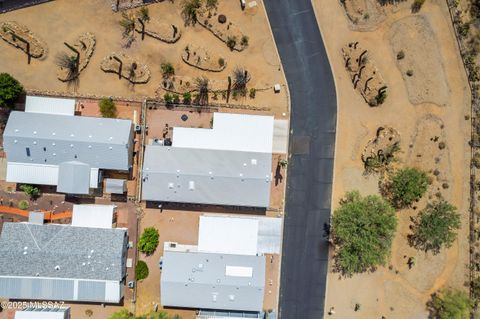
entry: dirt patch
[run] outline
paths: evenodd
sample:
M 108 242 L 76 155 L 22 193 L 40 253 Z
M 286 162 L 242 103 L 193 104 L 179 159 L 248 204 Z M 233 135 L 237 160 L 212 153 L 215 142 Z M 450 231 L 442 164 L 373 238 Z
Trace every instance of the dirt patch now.
M 395 22 L 392 26 L 388 34 L 393 53 L 397 58 L 397 64 L 406 85 L 409 98 L 412 104 L 433 103 L 444 107 L 449 102 L 449 87 L 446 80 L 442 57 L 438 48 L 438 44 L 436 36 L 427 18 L 421 15 L 416 15 L 403 18 Z
M 428 115 L 419 119 L 416 125 L 415 132 L 410 143 L 407 157 L 407 161 L 412 165 L 428 172 L 432 173 L 432 183 L 429 189 L 429 197 L 441 195 L 448 200 L 451 198 L 449 190 L 450 186 L 451 166 L 449 155 L 449 149 L 446 142 L 447 138 L 445 133 L 443 121 L 437 117 L 432 115 Z
M 373 29 L 379 25 L 386 17 L 383 9 L 377 0 L 342 0 L 343 7 L 346 15 L 349 21 L 349 24 L 352 29 L 362 31 L 367 31 Z

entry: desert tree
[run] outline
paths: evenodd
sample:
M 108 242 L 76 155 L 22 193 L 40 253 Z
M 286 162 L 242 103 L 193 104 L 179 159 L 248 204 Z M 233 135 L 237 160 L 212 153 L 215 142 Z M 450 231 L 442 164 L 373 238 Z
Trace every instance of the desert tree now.
M 384 190 L 385 195 L 389 198 L 394 206 L 398 208 L 402 208 L 410 206 L 415 201 L 419 200 L 426 192 L 429 184 L 429 178 L 425 172 L 415 168 L 407 168 L 409 167 L 398 170 L 395 174 L 390 176 L 388 181 Z
M 250 80 L 250 75 L 246 69 L 242 68 L 236 68 L 233 72 L 233 91 L 240 95 L 245 96 L 247 92 L 247 84 Z
M 172 63 L 168 62 L 163 62 L 165 63 L 161 63 L 161 67 L 162 73 L 164 78 L 167 78 L 172 76 L 175 75 L 175 69 Z
M 208 104 L 209 94 L 209 82 L 208 78 L 204 77 L 200 77 L 195 79 L 195 83 L 197 94 L 198 92 L 195 103 L 199 105 L 206 105 Z
M 334 258 L 336 270 L 347 276 L 373 270 L 380 265 L 384 265 L 388 259 L 397 223 L 397 219 L 393 208 L 389 202 L 377 195 L 370 195 L 363 198 L 357 190 L 353 192 L 348 192 L 344 198 L 340 201 L 340 207 L 336 209 L 333 215 L 331 229 L 331 233 L 334 246 Z
M 0 107 L 5 108 L 13 108 L 15 103 L 19 97 L 24 91 L 23 87 L 18 80 L 17 80 L 8 73 L 0 73 Z
M 62 51 L 57 54 L 55 58 L 55 64 L 61 68 L 65 69 L 67 71 L 66 82 L 74 85 L 78 84 L 79 69 L 78 65 L 78 61 L 76 56 L 70 55 L 65 52 Z
M 108 118 L 115 118 L 117 115 L 117 109 L 115 104 L 112 99 L 107 98 L 103 99 L 99 102 L 99 110 L 103 117 Z
M 460 216 L 457 212 L 456 207 L 441 198 L 432 203 L 428 203 L 426 207 L 419 213 L 417 217 L 413 219 L 412 233 L 409 237 L 409 241 L 415 248 L 427 251 L 431 250 L 435 253 L 438 253 L 442 247 L 450 247 L 457 237 L 457 232 L 461 226 Z
M 123 12 L 122 14 L 122 18 L 119 22 L 120 26 L 124 29 L 122 33 L 123 37 L 126 41 L 124 46 L 129 48 L 135 39 L 135 17 L 134 15 Z
M 466 292 L 460 290 L 448 289 L 433 294 L 432 299 L 427 304 L 428 309 L 430 313 L 430 318 L 441 319 L 469 319 L 473 304 Z
M 182 2 L 181 9 L 181 14 L 184 20 L 186 26 L 187 25 L 192 25 L 196 23 L 198 14 L 202 6 L 202 1 L 200 0 L 185 0 Z

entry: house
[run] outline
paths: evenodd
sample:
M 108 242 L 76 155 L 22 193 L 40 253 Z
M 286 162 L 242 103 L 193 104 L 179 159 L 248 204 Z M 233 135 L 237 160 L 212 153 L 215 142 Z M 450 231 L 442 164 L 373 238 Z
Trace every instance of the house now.
M 265 278 L 265 256 L 209 253 L 185 249 L 177 244 L 175 249 L 168 249 L 164 251 L 161 279 L 161 302 L 162 306 L 202 309 L 212 309 L 254 312 L 261 312 L 263 305 Z
M 126 262 L 128 237 L 126 229 L 86 227 L 58 224 L 40 224 L 35 216 L 36 223 L 31 222 L 15 223 L 4 223 L 0 238 L 0 298 L 36 300 L 50 300 L 99 303 L 119 303 L 123 297 L 124 284 L 126 275 Z
M 161 305 L 169 307 L 192 308 L 197 310 L 199 314 L 197 318 L 205 319 L 238 318 L 263 318 L 262 314 L 266 282 L 266 254 L 278 254 L 280 249 L 281 235 L 281 218 L 261 217 L 251 217 L 211 214 L 200 215 L 198 245 L 184 245 L 168 241 L 164 245 L 164 254 L 161 260 Z
M 150 201 L 192 203 L 197 204 L 256 207 L 264 208 L 269 206 L 272 175 L 272 143 L 274 124 L 273 116 L 265 116 L 219 113 L 213 113 L 213 129 L 187 128 L 174 127 L 173 131 L 172 146 L 166 146 L 155 144 L 146 146 L 143 166 L 142 191 L 142 199 Z
M 132 122 L 128 120 L 75 116 L 75 100 L 65 99 L 27 96 L 25 112 L 13 111 L 10 115 L 4 133 L 4 149 L 7 160 L 7 173 L 6 180 L 10 182 L 43 185 L 55 185 L 58 192 L 70 194 L 89 194 L 91 189 L 98 189 L 102 174 L 102 170 L 110 170 L 128 172 L 132 168 L 133 134 Z
M 27 308 L 23 310 L 16 310 L 14 319 L 70 319 L 70 307 L 47 307 L 43 308 L 42 306 L 38 308 Z

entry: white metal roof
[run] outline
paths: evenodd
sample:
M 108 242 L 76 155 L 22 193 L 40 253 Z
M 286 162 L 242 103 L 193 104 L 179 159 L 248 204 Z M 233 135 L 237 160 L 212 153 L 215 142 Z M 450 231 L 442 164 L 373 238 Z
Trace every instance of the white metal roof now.
M 74 205 L 73 207 L 72 226 L 84 227 L 105 228 L 112 228 L 113 217 L 114 211 L 116 206 L 112 205 L 95 205 Z
M 259 224 L 258 220 L 246 218 L 224 217 L 200 216 L 198 247 L 198 251 L 217 253 L 245 255 L 257 255 L 258 230 Z
M 233 223 L 238 223 L 238 220 L 256 220 L 258 223 L 258 227 L 256 253 L 260 255 L 267 254 L 280 254 L 281 249 L 282 231 L 282 218 L 273 217 L 257 216 L 233 215 L 220 215 L 217 213 L 206 213 L 200 217 L 200 229 L 202 229 L 202 221 L 208 220 L 214 225 L 221 225 L 215 221 L 218 219 L 229 219 Z M 221 234 L 219 230 L 211 226 L 208 233 L 206 232 L 210 240 L 222 240 L 221 237 L 226 235 Z M 243 236 L 242 234 L 238 234 L 235 236 Z M 200 230 L 200 234 L 203 234 Z
M 6 181 L 8 182 L 25 183 L 47 185 L 57 185 L 58 179 L 58 165 L 50 165 L 23 163 L 11 162 L 7 162 L 7 172 Z
M 195 148 L 217 150 L 227 150 L 253 152 L 272 153 L 274 120 L 273 116 L 267 116 L 240 114 L 219 113 L 214 113 L 213 118 L 213 129 L 195 128 L 188 128 L 174 127 L 173 131 L 172 146 L 186 148 Z
M 25 112 L 38 113 L 55 114 L 64 115 L 68 115 L 73 116 L 75 112 L 75 99 L 59 98 L 46 97 L 36 96 L 26 96 Z
M 58 185 L 59 165 L 52 165 L 28 163 L 7 162 L 7 169 L 6 180 L 7 182 L 24 183 L 43 185 Z M 91 168 L 90 177 L 90 188 L 98 188 L 98 182 L 99 168 Z
M 40 309 L 34 310 L 33 310 L 16 311 L 14 319 L 63 319 L 67 318 L 68 310 L 68 308 L 63 309 L 63 308 L 59 309 L 52 309 L 50 310 L 46 309 L 38 310 Z

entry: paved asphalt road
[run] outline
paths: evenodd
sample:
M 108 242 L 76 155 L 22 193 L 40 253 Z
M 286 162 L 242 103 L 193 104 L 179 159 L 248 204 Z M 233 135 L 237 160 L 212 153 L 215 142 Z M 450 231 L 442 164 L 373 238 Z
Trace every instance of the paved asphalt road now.
M 310 0 L 265 0 L 267 12 L 290 90 L 292 111 L 291 118 L 290 153 L 286 200 L 279 315 L 280 319 L 320 319 L 324 316 L 326 280 L 328 257 L 328 243 L 325 238 L 324 227 L 329 221 L 331 206 L 331 200 L 336 121 L 336 96 L 334 82 L 328 59 Z
M 39 3 L 50 1 L 51 0 L 0 0 L 0 13 L 27 6 Z

